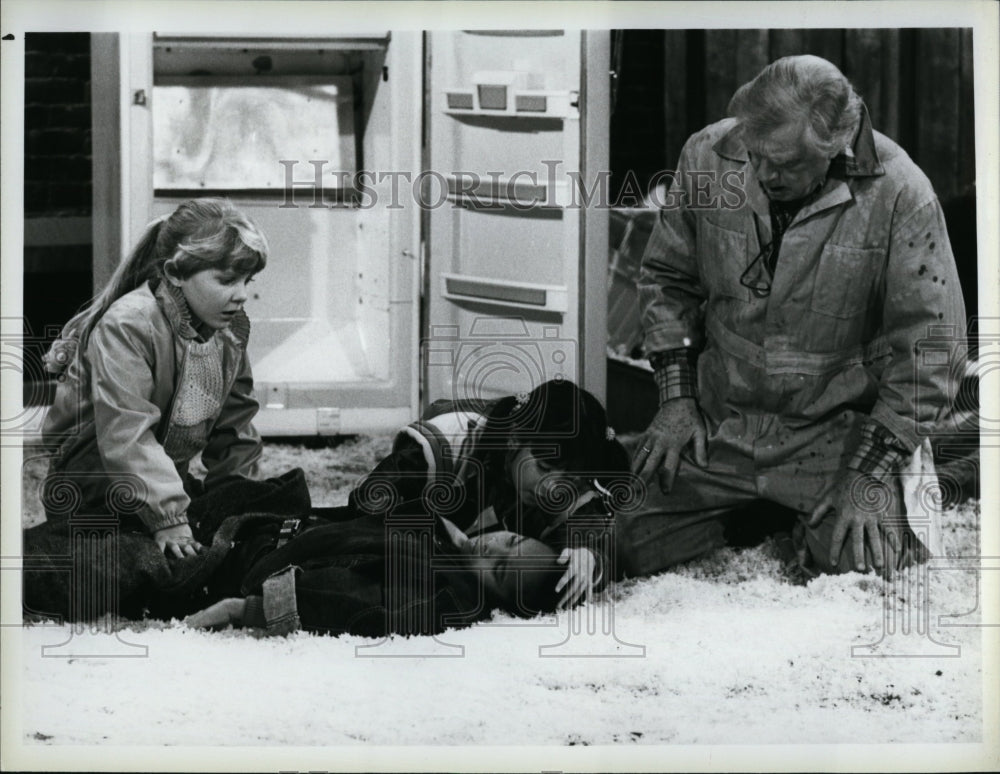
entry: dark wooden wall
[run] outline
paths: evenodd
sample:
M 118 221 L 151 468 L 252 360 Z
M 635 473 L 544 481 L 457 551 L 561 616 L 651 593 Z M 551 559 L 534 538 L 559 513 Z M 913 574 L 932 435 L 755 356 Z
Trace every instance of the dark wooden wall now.
M 852 82 L 868 105 L 875 128 L 897 141 L 927 174 L 943 202 L 970 190 L 974 180 L 972 29 L 949 29 L 673 30 L 625 30 L 615 34 L 615 49 L 619 72 L 612 123 L 612 168 L 616 180 L 630 168 L 643 184 L 656 170 L 673 168 L 685 138 L 705 125 L 725 117 L 727 105 L 736 88 L 753 77 L 769 62 L 786 55 L 811 53 L 834 62 Z
M 655 172 L 674 168 L 686 137 L 708 124 L 726 116 L 729 99 L 738 87 L 753 78 L 769 62 L 786 55 L 809 53 L 831 60 L 849 78 L 868 105 L 874 127 L 900 144 L 929 177 L 944 207 L 951 242 L 970 318 L 977 313 L 977 278 L 972 29 L 626 30 L 613 33 L 614 104 L 611 119 L 612 192 L 622 190 L 628 172 L 633 173 L 643 191 Z

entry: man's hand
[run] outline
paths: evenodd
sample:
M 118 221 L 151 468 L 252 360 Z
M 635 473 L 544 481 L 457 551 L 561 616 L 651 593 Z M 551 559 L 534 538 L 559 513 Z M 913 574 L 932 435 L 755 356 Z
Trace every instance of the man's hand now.
M 560 609 L 566 609 L 572 607 L 582 598 L 590 601 L 597 561 L 595 555 L 587 548 L 564 548 L 557 560 L 559 564 L 568 565 L 567 570 L 557 583 L 555 590 L 557 592 L 564 591 L 559 603 Z
M 189 524 L 185 523 L 162 529 L 153 533 L 153 537 L 159 549 L 165 553 L 169 552 L 178 559 L 182 559 L 186 556 L 195 556 L 203 550 L 202 545 L 195 540 Z
M 632 472 L 647 481 L 654 471 L 659 470 L 659 483 L 662 491 L 667 492 L 671 490 L 678 466 L 681 451 L 689 442 L 693 442 L 695 460 L 698 465 L 703 467 L 707 465 L 706 441 L 707 437 L 705 422 L 694 398 L 675 398 L 662 405 L 641 438 L 633 459 Z
M 830 544 L 829 565 L 835 569 L 838 565 L 842 549 L 849 535 L 855 568 L 862 573 L 870 569 L 865 549 L 866 545 L 870 552 L 871 564 L 880 572 L 894 570 L 901 547 L 900 538 L 895 527 L 882 525 L 885 514 L 896 515 L 901 514 L 899 498 L 892 483 L 848 468 L 837 480 L 826 495 L 812 511 L 808 523 L 809 528 L 817 527 L 829 511 L 833 510 L 834 528 Z M 885 561 L 883 534 L 888 544 L 889 563 Z

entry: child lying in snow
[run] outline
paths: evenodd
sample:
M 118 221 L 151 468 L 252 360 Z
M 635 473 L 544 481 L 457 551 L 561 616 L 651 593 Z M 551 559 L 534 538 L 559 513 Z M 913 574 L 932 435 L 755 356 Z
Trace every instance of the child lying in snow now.
M 210 627 L 244 624 L 281 632 L 301 626 L 314 631 L 378 635 L 390 632 L 430 633 L 488 616 L 495 606 L 522 616 L 577 604 L 614 576 L 610 538 L 612 491 L 629 486 L 628 456 L 607 426 L 605 411 L 595 397 L 567 381 L 551 381 L 527 394 L 476 405 L 443 401 L 434 404 L 423 419 L 402 430 L 391 452 L 352 493 L 347 506 L 322 512 L 301 531 L 249 569 L 242 583 L 246 598 L 224 600 L 186 619 L 191 626 Z

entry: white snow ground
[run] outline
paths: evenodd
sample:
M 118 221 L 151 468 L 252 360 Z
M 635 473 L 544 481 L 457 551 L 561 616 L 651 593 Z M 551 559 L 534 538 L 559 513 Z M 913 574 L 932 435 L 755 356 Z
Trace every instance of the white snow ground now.
M 947 560 L 914 572 L 907 585 L 888 586 L 874 577 L 857 574 L 820 578 L 801 588 L 783 581 L 772 545 L 723 551 L 657 577 L 623 582 L 592 606 L 529 623 L 498 614 L 492 621 L 432 638 L 397 638 L 384 643 L 357 637 L 326 637 L 300 633 L 280 639 L 256 639 L 236 630 L 214 633 L 189 630 L 181 622 L 136 624 L 116 633 L 72 636 L 69 626 L 26 625 L 21 634 L 23 677 L 20 694 L 5 701 L 19 700 L 20 739 L 27 745 L 314 746 L 365 745 L 541 745 L 580 746 L 885 743 L 977 743 L 984 738 L 981 623 L 996 623 L 996 613 L 982 613 L 976 572 L 954 568 L 976 553 L 979 506 L 973 501 L 943 514 Z M 308 451 L 269 446 L 269 474 L 302 463 L 311 479 L 330 476 L 331 453 L 348 452 L 360 470 L 381 452 L 381 440 L 345 449 Z M 71 652 L 133 652 L 123 642 L 148 648 L 144 658 L 66 657 Z M 318 486 L 317 504 L 334 504 L 346 490 L 335 480 L 329 490 Z M 585 637 L 589 615 L 599 634 Z M 491 768 L 504 768 L 503 759 L 491 759 Z M 69 641 L 61 651 L 45 648 Z
M 469 629 L 398 643 L 425 657 L 436 652 L 454 657 L 365 658 L 358 648 L 379 642 L 356 637 L 321 637 L 301 633 L 282 639 L 255 639 L 238 632 L 210 633 L 188 630 L 180 623 L 119 632 L 121 640 L 148 648 L 147 658 L 45 658 L 41 648 L 67 640 L 69 628 L 34 626 L 24 628 L 23 734 L 41 744 L 177 745 L 508 744 L 602 745 L 607 744 L 978 742 L 982 738 L 979 629 L 933 630 L 938 641 L 961 649 L 925 658 L 852 658 L 851 646 L 879 643 L 883 606 L 879 583 L 858 575 L 818 580 L 801 590 L 764 576 L 733 582 L 669 574 L 620 588 L 613 603 L 615 638 L 595 637 L 577 650 L 611 656 L 644 653 L 640 658 L 573 657 L 579 636 L 566 638 L 572 614 L 563 614 L 549 624 L 529 626 L 505 617 Z M 913 634 L 876 646 L 879 655 L 934 650 L 927 639 Z M 959 604 L 948 611 L 967 607 L 953 588 L 932 582 L 932 599 Z M 372 656 L 395 651 L 389 641 L 369 650 Z

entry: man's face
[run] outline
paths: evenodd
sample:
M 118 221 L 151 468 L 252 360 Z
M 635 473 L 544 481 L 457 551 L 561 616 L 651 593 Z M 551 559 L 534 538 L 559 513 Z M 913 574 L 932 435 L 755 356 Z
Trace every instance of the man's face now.
M 820 153 L 807 142 L 804 122 L 784 126 L 764 138 L 747 140 L 750 163 L 756 177 L 769 199 L 780 201 L 796 200 L 810 194 L 824 179 L 832 159 Z

